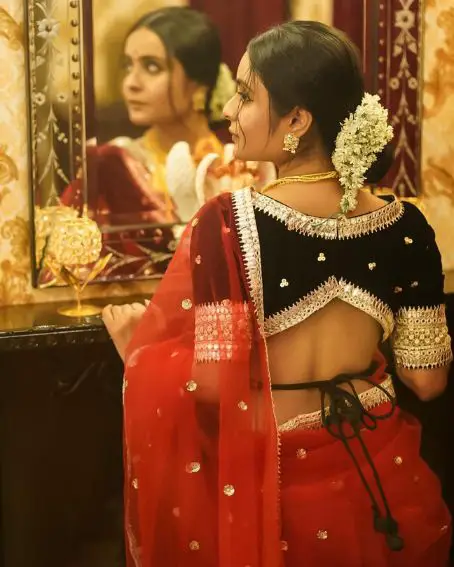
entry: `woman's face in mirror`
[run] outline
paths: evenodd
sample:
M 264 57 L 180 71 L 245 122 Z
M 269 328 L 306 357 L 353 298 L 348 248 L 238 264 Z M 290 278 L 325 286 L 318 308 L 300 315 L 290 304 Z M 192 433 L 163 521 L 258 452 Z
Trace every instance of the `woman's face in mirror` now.
M 124 66 L 125 72 L 122 87 L 123 95 L 131 122 L 139 126 L 148 126 L 169 123 L 183 120 L 186 115 L 192 111 L 192 97 L 197 88 L 196 84 L 187 77 L 180 62 L 175 59 L 168 59 L 164 45 L 158 35 L 145 28 L 140 28 L 132 33 L 126 40 L 124 52 Z

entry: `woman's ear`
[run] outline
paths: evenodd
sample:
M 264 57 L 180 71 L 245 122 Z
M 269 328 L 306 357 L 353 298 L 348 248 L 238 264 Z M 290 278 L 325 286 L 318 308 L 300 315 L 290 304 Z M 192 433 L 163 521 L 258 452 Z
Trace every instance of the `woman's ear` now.
M 292 134 L 301 139 L 311 128 L 313 119 L 311 113 L 306 110 L 299 108 L 295 108 L 290 115 L 289 125 L 290 127 L 289 129 Z

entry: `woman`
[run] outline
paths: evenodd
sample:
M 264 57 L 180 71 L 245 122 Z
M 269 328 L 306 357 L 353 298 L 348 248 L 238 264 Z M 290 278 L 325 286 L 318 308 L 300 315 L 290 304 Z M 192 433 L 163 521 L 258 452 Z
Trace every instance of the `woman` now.
M 393 133 L 378 98 L 365 94 L 357 51 L 341 32 L 316 22 L 290 22 L 274 28 L 252 40 L 238 68 L 237 92 L 225 108 L 238 159 L 269 160 L 276 164 L 280 177 L 261 193 L 249 188 L 211 200 L 192 220 L 160 288 L 145 312 L 139 305 L 105 309 L 104 320 L 125 362 L 124 402 L 125 410 L 126 527 L 130 565 L 145 567 L 171 565 L 189 566 L 314 567 L 443 567 L 447 563 L 451 526 L 436 478 L 419 456 L 419 424 L 396 407 L 393 385 L 379 351 L 380 343 L 391 337 L 398 378 L 425 401 L 443 392 L 452 355 L 445 321 L 441 261 L 432 230 L 416 207 L 392 198 L 386 201 L 360 189 L 367 182 L 378 182 L 390 164 L 388 146 Z
M 230 188 L 229 175 L 223 175 L 222 186 L 214 174 L 216 167 L 230 161 L 231 148 L 223 145 L 209 127 L 223 122 L 222 108 L 236 89 L 229 70 L 221 61 L 221 46 L 218 31 L 204 14 L 186 7 L 168 7 L 147 14 L 137 21 L 127 35 L 124 46 L 124 75 L 122 90 L 130 121 L 135 125 L 148 129 L 139 139 L 120 137 L 103 146 L 88 146 L 88 211 L 102 228 L 110 251 L 115 254 L 112 264 L 106 273 L 111 276 L 120 273 L 120 267 L 143 276 L 150 263 L 150 257 L 165 258 L 173 254 L 175 242 L 174 230 L 166 225 L 188 221 L 212 193 Z M 63 195 L 62 203 L 82 209 L 85 202 L 82 182 L 78 179 Z M 245 165 L 241 166 L 243 182 L 260 175 L 257 167 Z M 159 228 L 150 228 L 150 224 L 158 224 Z M 154 255 L 145 251 L 150 248 Z M 206 178 L 212 170 L 213 176 Z

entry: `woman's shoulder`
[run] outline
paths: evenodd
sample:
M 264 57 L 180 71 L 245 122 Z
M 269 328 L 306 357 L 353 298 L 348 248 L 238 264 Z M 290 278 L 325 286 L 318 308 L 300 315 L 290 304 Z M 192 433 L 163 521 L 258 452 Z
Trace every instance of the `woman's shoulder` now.
M 98 144 L 96 138 L 91 138 L 87 140 L 87 146 L 90 151 L 94 152 L 103 153 L 107 153 L 111 152 L 115 153 L 119 150 L 130 150 L 136 147 L 139 147 L 143 145 L 143 141 L 142 138 L 132 138 L 124 136 L 119 136 L 108 141 Z
M 368 193 L 364 194 L 362 204 L 368 211 L 368 215 L 383 217 L 383 221 L 388 228 L 393 228 L 395 232 L 407 232 L 410 230 L 414 233 L 426 233 L 432 231 L 429 223 L 425 215 L 424 209 L 419 199 L 415 198 L 404 198 L 396 196 L 394 193 L 390 192 L 377 195 Z M 391 216 L 394 222 L 384 222 L 391 220 Z
M 210 220 L 215 218 L 224 219 L 223 222 L 228 218 L 234 219 L 235 215 L 242 213 L 238 209 L 238 202 L 246 199 L 251 198 L 252 191 L 252 187 L 242 187 L 244 188 L 231 191 L 223 192 L 208 200 L 200 209 L 193 219 L 194 227 L 200 223 L 205 224 L 210 224 Z
M 393 251 L 392 256 L 395 262 L 400 263 L 403 257 L 409 260 L 415 261 L 420 255 L 428 250 L 437 251 L 437 247 L 435 237 L 435 232 L 425 216 L 424 210 L 418 200 L 402 198 L 392 196 L 387 198 L 389 204 L 383 209 L 383 226 L 381 242 L 387 241 Z M 391 211 L 390 206 L 393 202 L 393 218 L 394 222 L 387 222 L 391 220 L 386 210 Z
M 434 232 L 426 216 L 424 208 L 420 201 L 417 199 L 408 199 L 404 198 L 401 200 L 403 209 L 402 228 L 406 229 L 418 234 L 428 234 L 432 235 Z
M 134 141 L 134 139 L 126 136 L 118 136 L 108 141 L 106 144 L 107 145 L 125 148 L 129 147 Z
M 198 216 L 200 217 L 208 215 L 213 213 L 214 211 L 219 210 L 230 209 L 233 204 L 233 194 L 238 192 L 237 191 L 231 192 L 226 191 L 215 196 L 210 199 L 203 205 L 199 211 Z
M 135 151 L 138 149 L 144 149 L 144 137 L 142 136 L 137 138 L 133 138 L 125 136 L 120 136 L 112 139 L 108 141 L 105 145 L 107 146 L 121 148 L 130 151 Z

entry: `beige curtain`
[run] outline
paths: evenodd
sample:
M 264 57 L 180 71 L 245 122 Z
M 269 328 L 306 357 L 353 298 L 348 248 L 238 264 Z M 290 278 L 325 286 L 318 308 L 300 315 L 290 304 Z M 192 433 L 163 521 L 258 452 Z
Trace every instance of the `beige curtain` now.
M 292 18 L 303 20 L 314 20 L 323 22 L 327 24 L 332 24 L 333 18 L 333 4 L 335 0 L 291 0 L 290 5 Z

